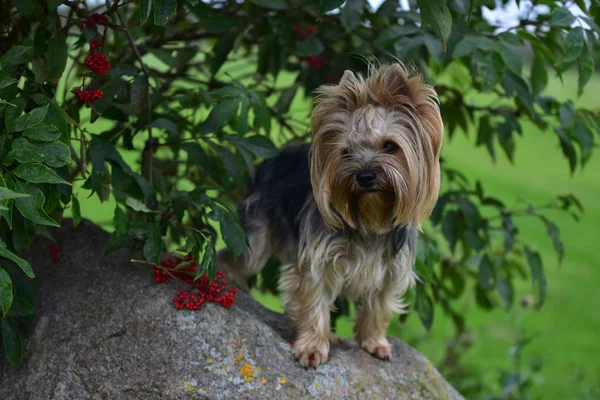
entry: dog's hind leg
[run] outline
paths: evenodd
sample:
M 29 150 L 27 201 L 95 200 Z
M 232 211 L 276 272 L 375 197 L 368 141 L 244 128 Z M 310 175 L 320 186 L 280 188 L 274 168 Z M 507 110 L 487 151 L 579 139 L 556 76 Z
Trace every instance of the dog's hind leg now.
M 248 280 L 252 277 L 260 272 L 274 252 L 274 244 L 270 228 L 265 220 L 259 219 L 247 222 L 244 227 L 248 242 L 248 246 L 244 250 L 241 256 L 235 259 L 227 249 L 221 250 L 217 255 L 217 263 L 218 269 L 222 269 L 227 273 L 230 282 L 241 290 L 247 293 L 249 292 Z

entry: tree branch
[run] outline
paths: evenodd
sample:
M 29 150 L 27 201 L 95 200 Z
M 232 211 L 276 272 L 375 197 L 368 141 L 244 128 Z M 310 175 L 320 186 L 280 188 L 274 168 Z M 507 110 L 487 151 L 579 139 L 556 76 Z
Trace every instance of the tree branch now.
M 117 8 L 116 13 L 123 28 L 129 42 L 141 66 L 144 73 L 148 79 L 148 84 L 146 88 L 146 115 L 148 127 L 148 146 L 146 146 L 148 165 L 148 179 L 151 186 L 153 187 L 152 171 L 153 155 L 154 146 L 153 141 L 152 123 L 151 119 L 152 109 L 150 86 L 150 73 L 144 62 L 137 46 L 133 38 L 125 20 L 119 10 Z

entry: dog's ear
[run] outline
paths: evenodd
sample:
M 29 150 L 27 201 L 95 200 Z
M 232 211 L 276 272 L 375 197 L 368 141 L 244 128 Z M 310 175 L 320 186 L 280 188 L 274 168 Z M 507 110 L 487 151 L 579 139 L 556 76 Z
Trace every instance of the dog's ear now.
M 354 84 L 357 82 L 357 78 L 355 74 L 350 70 L 345 70 L 342 77 L 339 82 L 337 86 L 345 86 Z
M 440 112 L 437 94 L 433 87 L 425 83 L 423 76 L 415 71 L 407 68 L 397 63 L 382 68 L 371 77 L 368 87 L 369 95 L 375 102 L 388 107 L 409 111 L 416 117 L 427 133 L 431 141 L 432 149 L 436 158 L 439 156 L 443 139 L 443 123 Z

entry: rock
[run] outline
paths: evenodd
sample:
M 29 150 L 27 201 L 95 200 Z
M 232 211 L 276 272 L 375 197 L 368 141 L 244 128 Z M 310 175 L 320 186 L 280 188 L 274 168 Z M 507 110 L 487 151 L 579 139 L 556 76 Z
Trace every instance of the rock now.
M 305 370 L 294 360 L 288 340 L 293 334 L 284 316 L 263 307 L 251 298 L 238 292 L 234 307 L 226 308 L 213 303 L 205 304 L 199 311 L 175 310 L 172 301 L 178 290 L 177 283 L 155 284 L 150 268 L 132 265 L 128 250 L 123 250 L 109 256 L 103 255 L 103 249 L 109 237 L 107 233 L 85 220 L 75 229 L 69 220 L 55 233 L 61 245 L 62 260 L 57 265 L 50 262 L 48 238 L 37 238 L 28 257 L 37 275 L 34 281 L 38 310 L 38 322 L 32 334 L 25 338 L 23 363 L 15 369 L 11 368 L 0 350 L 0 399 L 247 399 L 291 398 L 296 399 L 462 399 L 422 354 L 393 338 L 393 361 L 380 361 L 362 351 L 351 341 L 332 346 L 329 362 L 315 370 Z

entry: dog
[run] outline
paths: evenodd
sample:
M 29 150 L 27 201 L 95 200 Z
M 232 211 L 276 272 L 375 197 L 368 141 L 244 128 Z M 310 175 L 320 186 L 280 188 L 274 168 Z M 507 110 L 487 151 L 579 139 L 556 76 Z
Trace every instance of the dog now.
M 330 314 L 339 295 L 355 301 L 358 306 L 354 330 L 356 341 L 362 349 L 383 360 L 391 360 L 392 348 L 385 336 L 392 314 L 406 312 L 402 299 L 406 292 L 418 279 L 413 269 L 422 221 L 429 217 L 438 198 L 440 183 L 439 160 L 444 130 L 437 94 L 418 72 L 398 62 L 376 68 L 371 65 L 365 77 L 346 69 L 339 83 L 318 87 L 311 117 L 311 143 L 287 146 L 275 157 L 262 161 L 237 208 L 247 239 L 247 248 L 236 261 L 221 251 L 218 262 L 232 273 L 237 286 L 248 292 L 247 281 L 260 272 L 268 260 L 274 256 L 282 262 L 280 286 L 284 306 L 294 330 L 293 354 L 302 366 L 315 368 L 328 360 L 331 339 L 336 336 L 330 332 Z

